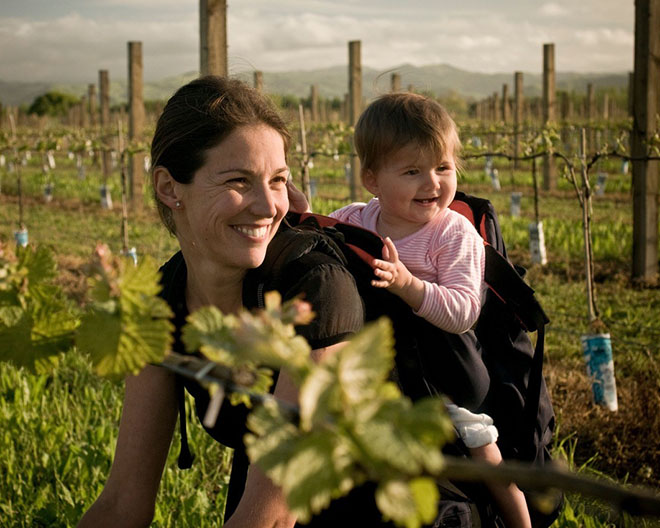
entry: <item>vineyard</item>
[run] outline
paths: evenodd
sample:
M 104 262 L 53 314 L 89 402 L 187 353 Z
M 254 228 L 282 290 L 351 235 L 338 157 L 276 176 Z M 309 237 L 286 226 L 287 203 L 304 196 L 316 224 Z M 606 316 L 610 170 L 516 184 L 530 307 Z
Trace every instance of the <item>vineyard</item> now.
M 658 0 L 636 3 L 635 71 L 626 87 L 556 90 L 555 44 L 543 44 L 542 96 L 524 95 L 523 74 L 515 71 L 512 85 L 480 98 L 406 87 L 441 101 L 458 122 L 462 148 L 458 190 L 490 200 L 498 215 L 510 262 L 526 269 L 525 277 L 550 319 L 545 336 L 544 374 L 558 420 L 551 451 L 557 466 L 537 471 L 511 463 L 500 469 L 471 463 L 440 452 L 453 433 L 438 397 L 411 402 L 388 377 L 394 362 L 392 329 L 385 319 L 368 326 L 327 362 L 312 363 L 307 342 L 293 332 L 293 324 L 309 319 L 308 305 L 297 301 L 281 305 L 278 294 L 267 295 L 264 312 L 226 315 L 211 306 L 190 315 L 181 335 L 188 352 L 202 351 L 206 360 L 171 354 L 171 309 L 158 296 L 158 267 L 180 247 L 159 221 L 150 184 L 150 141 L 165 100 L 143 100 L 142 41 L 128 41 L 128 101 L 111 104 L 108 70 L 79 97 L 51 92 L 20 108 L 0 105 L 0 473 L 0 526 L 74 526 L 102 491 L 113 461 L 126 377 L 152 362 L 207 384 L 217 408 L 224 398 L 253 405 L 246 442 L 249 457 L 285 492 L 292 512 L 304 522 L 339 496 L 366 483 L 376 483 L 375 500 L 383 518 L 410 528 L 425 526 L 436 517 L 438 478 L 513 480 L 537 491 L 538 508 L 548 507 L 554 488 L 565 491 L 565 507 L 552 527 L 660 527 L 660 296 L 658 292 L 658 168 L 660 160 L 660 123 L 658 119 L 657 33 L 645 20 L 658 20 Z M 309 97 L 269 93 L 290 128 L 293 141 L 287 154 L 292 179 L 318 213 L 327 214 L 351 202 L 371 198 L 359 183 L 359 161 L 353 149 L 353 125 L 369 101 L 363 97 L 360 41 L 348 42 L 348 89 L 343 98 L 321 96 L 318 84 L 310 85 Z M 233 454 L 210 437 L 192 414 L 187 432 L 196 457 L 191 470 L 177 470 L 181 438 L 175 433 L 162 479 L 152 526 L 221 526 Z M 200 74 L 228 75 L 226 2 L 200 2 Z M 285 368 L 300 389 L 299 406 L 285 406 L 268 394 L 271 372 L 263 366 Z M 611 344 L 613 379 L 592 373 L 587 351 L 594 337 Z M 404 91 L 402 75 L 389 71 L 391 92 Z M 253 87 L 265 93 L 263 71 L 254 71 Z M 344 375 L 352 367 L 360 376 Z
M 519 161 L 512 160 L 512 129 L 503 125 L 485 127 L 476 123 L 462 127 L 465 167 L 458 182 L 460 190 L 491 199 L 498 213 L 511 260 L 528 268 L 528 277 L 551 320 L 546 339 L 546 376 L 558 417 L 554 454 L 576 471 L 621 483 L 660 488 L 660 424 L 658 420 L 660 359 L 657 343 L 660 327 L 657 318 L 648 316 L 660 309 L 657 289 L 631 283 L 630 262 L 632 239 L 631 182 L 626 123 L 597 127 L 598 148 L 582 161 L 591 162 L 590 173 L 594 298 L 600 322 L 611 332 L 619 410 L 615 413 L 594 404 L 579 339 L 593 327 L 585 284 L 583 213 L 576 191 L 581 185 L 569 172 L 580 166 L 579 125 L 557 131 L 530 126 L 521 135 Z M 163 262 L 176 248 L 176 240 L 164 234 L 147 191 L 131 208 L 123 169 L 128 151 L 143 152 L 145 145 L 127 143 L 116 130 L 62 128 L 40 130 L 19 127 L 14 136 L 5 135 L 1 171 L 1 241 L 6 249 L 17 242 L 21 225 L 28 231 L 29 245 L 52 247 L 57 262 L 56 282 L 75 306 L 85 305 L 90 252 L 101 241 L 117 253 L 135 248 L 134 258 Z M 94 376 L 89 361 L 72 349 L 61 357 L 55 370 L 37 370 L 36 375 L 3 363 L 1 369 L 2 417 L 7 432 L 3 437 L 3 516 L 25 520 L 23 525 L 71 525 L 101 490 L 111 462 L 121 403 L 121 384 Z M 176 470 L 177 445 L 172 447 L 154 522 L 163 526 L 213 523 L 223 503 L 231 454 L 208 440 L 199 426 L 190 432 L 198 455 L 195 471 Z M 350 126 L 337 122 L 306 126 L 305 142 L 298 141 L 289 156 L 294 179 L 300 187 L 307 185 L 315 211 L 326 213 L 350 201 Z M 620 521 L 600 501 L 572 495 L 558 526 L 567 526 L 571 518 L 601 526 Z M 539 181 L 544 151 L 562 154 L 556 157 L 561 175 L 554 190 L 544 192 Z M 530 249 L 529 223 L 543 222 L 546 259 L 545 264 Z M 104 148 L 111 160 L 110 173 L 104 173 L 102 162 Z M 652 524 L 637 518 L 628 525 Z M 293 134 L 300 139 L 300 127 Z

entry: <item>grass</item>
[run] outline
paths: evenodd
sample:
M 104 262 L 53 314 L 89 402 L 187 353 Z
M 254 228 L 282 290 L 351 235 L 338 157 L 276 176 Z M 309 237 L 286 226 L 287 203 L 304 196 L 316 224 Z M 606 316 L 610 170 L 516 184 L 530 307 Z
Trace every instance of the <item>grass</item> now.
M 572 469 L 624 482 L 660 488 L 660 353 L 658 346 L 660 331 L 660 296 L 657 289 L 641 287 L 630 282 L 632 224 L 630 177 L 616 172 L 618 164 L 610 163 L 605 197 L 594 197 L 593 224 L 597 305 L 612 336 L 620 411 L 614 414 L 592 405 L 590 388 L 582 358 L 580 335 L 588 330 L 580 209 L 571 185 L 562 180 L 557 191 L 539 193 L 539 217 L 543 222 L 549 262 L 547 266 L 532 265 L 529 254 L 528 225 L 535 217 L 531 175 L 526 168 L 512 172 L 508 164 L 496 161 L 503 189 L 496 193 L 484 175 L 481 162 L 471 162 L 458 185 L 461 190 L 491 199 L 497 211 L 511 259 L 529 269 L 527 278 L 552 321 L 546 338 L 546 377 L 561 426 L 554 450 Z M 0 513 L 4 526 L 72 526 L 101 490 L 112 458 L 117 431 L 123 387 L 92 376 L 85 360 L 69 352 L 52 374 L 31 375 L 7 365 L 0 365 L 0 487 Z M 24 218 L 32 242 L 51 245 L 57 253 L 61 283 L 71 295 L 81 300 L 86 283 L 81 268 L 97 242 L 107 242 L 113 251 L 121 250 L 121 195 L 116 171 L 109 182 L 116 208 L 104 211 L 99 204 L 100 170 L 87 162 L 84 181 L 79 179 L 75 161 L 59 155 L 57 169 L 49 176 L 56 182 L 53 202 L 43 202 L 44 175 L 35 159 L 22 168 Z M 192 471 L 176 470 L 177 434 L 163 478 L 153 526 L 217 526 L 221 521 L 230 455 L 194 424 L 190 432 L 197 459 Z M 176 240 L 168 235 L 145 198 L 146 212 L 129 216 L 129 246 L 162 262 L 177 249 Z M 314 209 L 324 214 L 348 202 L 344 159 L 327 158 L 310 171 L 316 181 Z M 618 517 L 600 503 L 570 495 L 567 508 L 555 526 L 660 526 L 660 522 Z M 15 176 L 0 167 L 0 242 L 11 243 L 19 221 Z M 521 215 L 513 218 L 509 212 L 509 194 L 514 190 L 523 192 Z

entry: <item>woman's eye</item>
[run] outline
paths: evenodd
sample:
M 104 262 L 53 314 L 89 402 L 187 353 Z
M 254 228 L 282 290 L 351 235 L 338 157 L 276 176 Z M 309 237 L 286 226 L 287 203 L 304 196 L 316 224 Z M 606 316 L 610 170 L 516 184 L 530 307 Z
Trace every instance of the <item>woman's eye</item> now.
M 239 185 L 247 184 L 247 178 L 243 177 L 235 177 L 237 178 L 232 178 L 226 181 L 226 183 L 230 184 Z
M 272 182 L 276 184 L 286 184 L 286 183 L 288 180 L 288 175 L 278 175 L 272 179 Z

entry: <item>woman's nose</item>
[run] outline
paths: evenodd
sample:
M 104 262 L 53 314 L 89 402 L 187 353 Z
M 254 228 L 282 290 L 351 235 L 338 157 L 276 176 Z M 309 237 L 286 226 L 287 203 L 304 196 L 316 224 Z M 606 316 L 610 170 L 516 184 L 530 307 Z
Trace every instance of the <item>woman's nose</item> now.
M 277 212 L 276 201 L 276 194 L 268 185 L 259 185 L 254 190 L 254 195 L 250 209 L 252 213 L 258 216 L 266 218 L 271 218 L 275 216 Z

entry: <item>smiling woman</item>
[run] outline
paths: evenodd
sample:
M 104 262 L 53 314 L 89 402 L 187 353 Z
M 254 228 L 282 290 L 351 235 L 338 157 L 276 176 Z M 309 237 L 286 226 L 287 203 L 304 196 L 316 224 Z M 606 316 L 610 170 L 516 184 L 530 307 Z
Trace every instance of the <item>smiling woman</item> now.
M 179 333 L 189 313 L 204 306 L 216 306 L 226 313 L 236 313 L 244 307 L 243 289 L 251 274 L 265 274 L 257 268 L 276 251 L 269 243 L 288 228 L 281 223 L 288 209 L 286 148 L 290 137 L 282 120 L 265 97 L 239 81 L 211 76 L 200 78 L 179 89 L 169 101 L 159 119 L 152 144 L 154 194 L 163 223 L 177 239 L 181 249 L 161 268 L 164 297 L 174 312 L 175 338 L 173 351 L 185 353 Z M 80 526 L 148 526 L 152 520 L 158 488 L 176 422 L 178 403 L 184 401 L 183 386 L 194 395 L 198 406 L 208 403 L 208 394 L 199 384 L 178 378 L 159 366 L 147 366 L 140 374 L 126 379 L 126 394 L 114 461 L 105 489 L 80 522 Z M 303 294 L 317 316 L 312 323 L 295 328 L 309 342 L 315 359 L 330 353 L 363 325 L 362 304 L 351 274 L 336 260 L 327 256 L 316 260 L 288 290 L 280 292 L 285 300 Z M 223 404 L 215 426 L 207 430 L 214 438 L 235 450 L 225 514 L 226 527 L 294 526 L 296 520 L 288 510 L 282 492 L 256 468 L 250 468 L 243 443 L 246 430 L 247 408 Z M 274 388 L 275 396 L 293 403 L 298 395 L 288 376 L 282 371 Z

